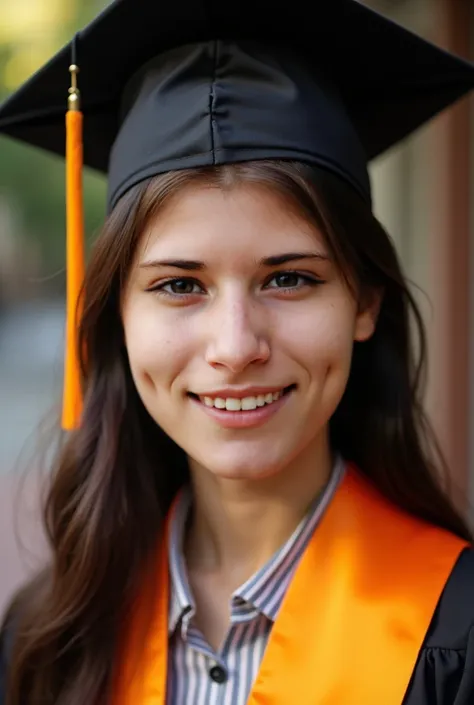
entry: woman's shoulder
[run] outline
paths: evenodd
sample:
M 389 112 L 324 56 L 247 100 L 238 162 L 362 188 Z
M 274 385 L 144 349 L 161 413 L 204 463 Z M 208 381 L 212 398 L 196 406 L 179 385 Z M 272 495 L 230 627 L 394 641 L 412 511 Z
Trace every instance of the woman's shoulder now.
M 424 644 L 424 649 L 444 649 L 463 650 L 467 649 L 469 638 L 473 639 L 474 619 L 474 546 L 462 551 L 449 577 L 440 599 Z
M 13 596 L 5 611 L 0 624 L 0 705 L 5 705 L 6 699 L 6 683 L 10 670 L 15 647 L 24 622 L 25 615 L 29 614 L 30 609 L 49 582 L 50 573 L 49 569 L 44 569 L 19 589 Z
M 474 548 L 468 548 L 461 553 L 450 575 L 440 599 L 418 659 L 405 700 L 403 705 L 431 705 L 435 703 L 444 703 L 452 705 L 473 705 L 474 701 Z
M 17 630 L 15 625 L 18 619 L 16 609 L 17 599 L 16 597 L 8 607 L 0 627 L 0 705 L 5 705 L 6 701 L 6 683 L 11 661 L 11 657 L 15 638 L 15 634 Z

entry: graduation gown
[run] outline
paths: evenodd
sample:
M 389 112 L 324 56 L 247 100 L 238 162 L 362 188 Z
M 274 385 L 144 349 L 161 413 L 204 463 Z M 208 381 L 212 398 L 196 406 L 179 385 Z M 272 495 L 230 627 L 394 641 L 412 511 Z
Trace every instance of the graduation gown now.
M 403 701 L 403 705 L 474 705 L 474 551 L 466 550 L 460 556 L 446 585 L 418 658 L 407 693 Z M 6 701 L 5 685 L 14 628 L 12 623 L 2 634 L 0 640 L 0 705 L 5 705 Z
M 474 705 L 474 551 L 468 548 L 460 556 L 448 580 L 439 602 L 421 650 L 404 700 L 402 705 Z
M 363 705 L 377 701 L 376 692 L 383 694 L 379 701 L 380 705 L 466 705 L 474 705 L 474 551 L 468 546 L 457 555 L 438 594 L 417 649 L 413 651 L 413 641 L 409 626 L 419 620 L 420 592 L 414 600 L 415 591 L 411 595 L 410 579 L 401 578 L 402 592 L 399 587 L 389 596 L 393 602 L 386 611 L 386 591 L 374 592 L 372 582 L 364 580 L 356 585 L 362 590 L 368 590 L 374 601 L 364 606 L 367 623 L 361 622 L 360 634 L 355 633 L 352 611 L 347 612 L 342 589 L 336 597 L 336 602 L 320 613 L 323 619 L 316 629 L 307 627 L 299 617 L 308 607 L 296 601 L 289 621 L 276 622 L 272 631 L 279 632 L 273 647 L 270 641 L 250 702 L 262 705 L 278 705 L 304 702 L 313 705 Z M 143 698 L 133 699 L 123 688 L 111 705 L 132 702 L 136 705 L 158 705 L 163 701 L 164 677 L 160 680 L 160 661 L 164 669 L 163 653 L 166 649 L 163 625 L 150 637 L 150 654 L 153 658 L 153 669 L 143 670 L 151 685 Z M 346 481 L 336 505 L 347 523 L 351 505 L 359 509 L 364 492 L 369 496 L 371 491 L 353 475 Z M 3 633 L 0 678 L 0 705 L 4 705 L 4 685 L 15 627 L 13 623 Z M 338 563 L 338 584 L 330 585 L 330 594 L 344 582 L 352 592 L 351 572 L 355 562 L 343 543 L 344 565 L 348 566 L 346 573 L 340 571 L 342 563 Z M 306 628 L 304 643 L 295 644 L 289 635 L 288 624 L 295 621 L 302 634 Z M 302 559 L 303 583 L 318 580 L 306 573 Z M 166 607 L 166 600 L 162 594 L 159 613 L 161 617 Z M 432 581 L 431 574 L 425 583 L 428 600 Z M 337 656 L 323 663 L 326 649 Z M 367 700 L 360 700 L 358 694 L 367 686 Z M 133 652 L 133 642 L 127 641 L 128 660 Z M 323 527 L 323 548 L 327 548 L 327 529 Z M 328 697 L 321 689 L 320 682 L 326 680 Z M 122 662 L 119 669 L 121 674 L 125 672 L 128 664 Z M 444 553 L 441 535 L 437 553 Z M 433 558 L 425 562 L 428 570 L 432 570 Z M 324 553 L 315 553 L 312 558 L 324 559 Z M 344 620 L 340 614 L 347 615 L 347 640 Z M 326 527 L 335 522 L 333 518 L 325 519 Z M 377 563 L 383 565 L 383 556 L 377 554 Z M 320 573 L 324 576 L 329 570 L 322 565 Z M 393 580 L 394 572 L 389 578 L 389 583 L 380 583 L 383 588 Z M 331 612 L 327 625 L 323 624 L 326 614 Z M 335 631 L 334 643 L 330 644 L 333 626 Z M 362 507 L 362 521 L 368 507 Z M 326 641 L 319 642 L 326 629 Z M 406 670 L 413 654 L 413 666 Z M 428 614 L 423 603 L 420 613 Z M 372 493 L 376 503 L 384 503 Z M 325 674 L 332 670 L 332 680 Z M 376 516 L 367 519 L 369 526 Z M 374 639 L 380 630 L 381 640 Z M 409 657 L 405 658 L 407 648 L 404 642 L 408 645 Z M 423 525 L 414 525 L 423 532 Z M 387 676 L 390 684 L 384 689 Z M 418 534 L 412 540 L 420 542 Z M 399 555 L 411 552 L 403 549 Z M 359 674 L 359 663 L 364 673 Z M 314 572 L 314 564 L 308 566 Z M 292 595 L 287 598 L 291 605 Z M 436 566 L 437 555 L 433 554 Z

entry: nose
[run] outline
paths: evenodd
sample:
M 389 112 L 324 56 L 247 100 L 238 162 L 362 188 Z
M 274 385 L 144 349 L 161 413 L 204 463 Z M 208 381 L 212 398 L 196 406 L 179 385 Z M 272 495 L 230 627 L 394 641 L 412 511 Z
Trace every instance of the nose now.
M 206 348 L 206 362 L 215 368 L 222 367 L 235 374 L 241 372 L 248 366 L 255 363 L 264 363 L 270 358 L 270 348 L 264 311 L 258 311 L 255 304 L 240 297 L 232 300 L 222 301 L 214 308 L 209 321 L 209 336 Z

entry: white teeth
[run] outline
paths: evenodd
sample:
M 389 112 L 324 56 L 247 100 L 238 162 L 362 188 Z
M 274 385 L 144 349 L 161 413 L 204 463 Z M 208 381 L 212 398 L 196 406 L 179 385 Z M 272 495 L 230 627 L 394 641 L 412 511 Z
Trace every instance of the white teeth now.
M 225 406 L 226 410 L 231 411 L 240 411 L 241 409 L 241 400 L 237 398 L 226 398 L 225 402 Z
M 257 398 L 255 397 L 246 397 L 241 400 L 241 409 L 244 410 L 252 410 L 257 408 Z
M 201 402 L 208 407 L 214 407 L 218 409 L 224 409 L 230 411 L 244 411 L 253 410 L 258 407 L 262 407 L 266 404 L 270 404 L 282 397 L 283 391 L 276 392 L 241 398 L 236 398 L 232 397 L 226 398 L 213 398 L 208 396 L 200 397 Z

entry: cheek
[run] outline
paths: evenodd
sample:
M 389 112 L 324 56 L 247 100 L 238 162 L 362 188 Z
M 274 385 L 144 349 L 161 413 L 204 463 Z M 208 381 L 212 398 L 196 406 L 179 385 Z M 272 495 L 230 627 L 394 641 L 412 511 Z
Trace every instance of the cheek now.
M 285 345 L 292 348 L 292 353 L 307 370 L 311 376 L 319 376 L 339 372 L 347 374 L 352 354 L 355 325 L 355 312 L 350 302 L 337 300 L 332 303 L 325 302 L 300 315 L 293 315 L 281 329 L 284 333 Z
M 353 347 L 353 338 L 355 319 L 350 308 L 333 306 L 321 312 L 314 320 L 314 325 L 307 331 L 307 335 L 302 337 L 302 353 L 301 364 L 305 366 L 308 378 L 309 403 L 312 409 L 311 418 L 319 418 L 322 425 L 327 424 L 339 405 L 345 391 L 350 372 Z
M 156 389 L 172 383 L 183 363 L 183 357 L 186 350 L 179 325 L 167 325 L 166 321 L 160 320 L 153 308 L 147 305 L 131 305 L 124 310 L 123 321 L 126 347 L 132 374 L 140 394 L 143 390 L 152 388 Z

